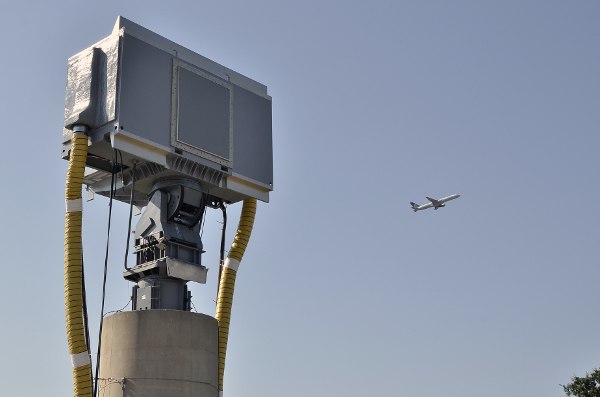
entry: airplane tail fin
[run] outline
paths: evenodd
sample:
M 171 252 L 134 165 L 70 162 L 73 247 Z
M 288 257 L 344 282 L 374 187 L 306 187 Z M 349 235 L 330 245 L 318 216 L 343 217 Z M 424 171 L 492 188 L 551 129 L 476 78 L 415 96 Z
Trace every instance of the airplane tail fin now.
M 415 210 L 415 213 L 418 209 L 419 205 L 413 202 L 410 202 L 410 204 L 414 212 Z

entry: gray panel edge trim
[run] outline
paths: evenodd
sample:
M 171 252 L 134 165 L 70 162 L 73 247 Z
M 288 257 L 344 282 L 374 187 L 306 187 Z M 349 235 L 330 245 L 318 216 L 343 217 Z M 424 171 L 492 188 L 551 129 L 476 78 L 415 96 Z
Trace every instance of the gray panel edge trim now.
M 235 172 L 232 172 L 231 175 L 235 178 L 242 180 L 245 182 L 259 186 L 263 187 L 269 191 L 273 191 L 273 185 L 268 184 L 246 176 L 239 174 Z

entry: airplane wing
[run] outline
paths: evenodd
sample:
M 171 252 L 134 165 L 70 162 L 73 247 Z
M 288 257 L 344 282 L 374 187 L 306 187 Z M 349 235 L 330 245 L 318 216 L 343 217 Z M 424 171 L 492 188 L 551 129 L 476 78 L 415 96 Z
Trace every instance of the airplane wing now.
M 438 200 L 428 197 L 426 197 L 431 203 L 433 206 L 437 206 L 441 204 L 442 203 Z

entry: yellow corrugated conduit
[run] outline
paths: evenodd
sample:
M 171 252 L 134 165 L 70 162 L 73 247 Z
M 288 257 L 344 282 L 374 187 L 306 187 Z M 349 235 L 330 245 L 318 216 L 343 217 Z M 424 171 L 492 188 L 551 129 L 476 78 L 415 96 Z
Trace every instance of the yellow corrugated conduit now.
M 84 132 L 74 132 L 71 142 L 71 148 L 67 173 L 65 197 L 66 201 L 64 250 L 64 294 L 67 338 L 69 351 L 73 366 L 73 385 L 75 397 L 92 397 L 92 378 L 91 363 L 86 341 L 83 311 L 82 245 L 82 186 L 88 148 L 88 138 Z
M 237 272 L 250 238 L 254 222 L 257 204 L 256 198 L 244 200 L 239 223 L 231 248 L 225 261 L 224 262 L 218 290 L 216 313 L 216 319 L 218 320 L 219 334 L 218 348 L 219 350 L 219 360 L 218 385 L 219 393 L 221 396 L 223 389 L 223 380 L 227 345 L 233 299 L 234 288 Z

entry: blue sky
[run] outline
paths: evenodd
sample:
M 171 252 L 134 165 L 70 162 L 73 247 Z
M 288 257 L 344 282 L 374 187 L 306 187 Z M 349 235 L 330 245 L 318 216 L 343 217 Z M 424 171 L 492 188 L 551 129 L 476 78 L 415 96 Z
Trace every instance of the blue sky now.
M 560 384 L 599 365 L 598 266 L 600 212 L 597 205 L 600 108 L 600 3 L 593 1 L 395 1 L 361 2 L 323 1 L 134 1 L 90 2 L 11 2 L 1 7 L 0 30 L 3 38 L 0 99 L 5 139 L 0 158 L 0 174 L 5 184 L 0 199 L 4 211 L 1 238 L 5 242 L 0 334 L 2 395 L 71 395 L 71 373 L 65 338 L 62 293 L 62 249 L 66 161 L 59 159 L 67 57 L 108 35 L 118 14 L 267 85 L 273 100 L 275 190 L 269 204 L 259 204 L 255 230 L 238 277 L 225 378 L 226 396 L 361 396 L 532 397 L 563 396 Z M 84 206 L 84 241 L 93 336 L 97 331 L 108 199 L 99 197 Z M 128 302 L 131 285 L 120 277 L 126 235 L 127 205 L 115 205 L 106 310 L 117 310 Z M 203 263 L 210 268 L 208 285 L 192 287 L 197 310 L 213 315 L 221 215 L 214 210 L 206 215 Z M 454 193 L 463 195 L 442 210 L 413 213 L 407 203 Z M 230 219 L 237 219 L 240 206 L 230 206 Z

